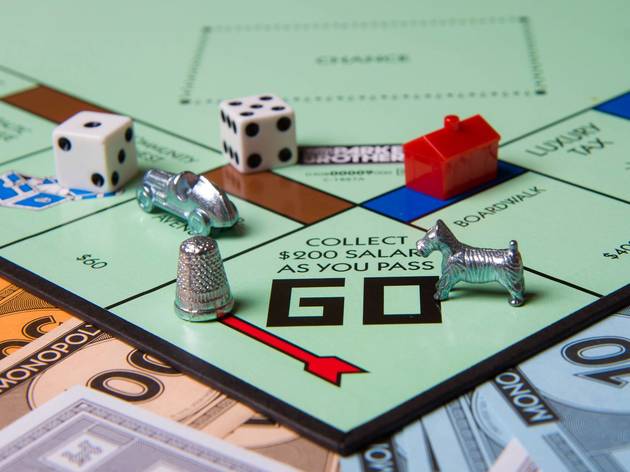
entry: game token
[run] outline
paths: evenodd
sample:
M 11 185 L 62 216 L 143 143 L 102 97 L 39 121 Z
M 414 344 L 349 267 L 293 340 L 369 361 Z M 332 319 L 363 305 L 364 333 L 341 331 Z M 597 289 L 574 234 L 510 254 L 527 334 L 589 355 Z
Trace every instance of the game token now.
M 410 189 L 425 193 L 442 200 L 448 199 L 491 180 L 497 176 L 497 162 L 499 135 L 479 114 L 461 121 L 456 115 L 449 115 L 444 118 L 444 128 L 435 131 L 404 144 L 403 149 L 404 155 L 406 186 Z
M 448 300 L 449 293 L 455 284 L 461 281 L 477 283 L 497 282 L 507 289 L 511 297 L 510 302 L 511 306 L 521 306 L 524 301 L 524 284 L 522 259 L 515 240 L 510 241 L 508 249 L 490 249 L 473 247 L 460 243 L 442 220 L 438 220 L 435 226 L 430 229 L 422 239 L 417 242 L 417 249 L 420 256 L 426 257 L 436 250 L 442 252 L 442 275 L 437 285 L 437 290 L 434 297 L 439 300 Z
M 216 241 L 208 236 L 195 236 L 184 241 L 180 246 L 177 273 L 175 307 L 175 311 L 178 317 L 187 321 L 205 321 L 214 319 L 221 314 L 230 312 L 234 303 L 223 265 L 223 262 Z
M 213 228 L 228 228 L 234 226 L 240 219 L 237 209 L 225 192 L 207 179 L 192 172 L 186 171 L 176 174 L 156 169 L 151 169 L 145 173 L 142 184 L 137 191 L 137 200 L 140 207 L 147 212 L 151 212 L 156 206 L 188 221 L 188 230 L 194 234 L 209 235 Z

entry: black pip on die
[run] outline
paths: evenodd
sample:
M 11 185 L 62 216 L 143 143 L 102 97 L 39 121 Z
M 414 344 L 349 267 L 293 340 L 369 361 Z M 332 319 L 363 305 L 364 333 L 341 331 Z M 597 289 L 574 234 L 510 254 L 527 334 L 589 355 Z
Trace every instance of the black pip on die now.
M 234 167 L 242 173 L 251 173 L 293 164 L 297 161 L 297 153 L 295 123 L 295 116 L 291 107 L 276 95 L 264 94 L 221 101 L 219 106 L 220 110 L 222 148 L 224 153 Z
M 132 120 L 127 117 L 113 114 L 83 111 L 78 113 L 65 121 L 53 130 L 53 146 L 55 157 L 56 175 L 60 185 L 69 188 L 75 188 L 98 192 L 110 192 L 118 189 L 135 176 L 138 170 Z

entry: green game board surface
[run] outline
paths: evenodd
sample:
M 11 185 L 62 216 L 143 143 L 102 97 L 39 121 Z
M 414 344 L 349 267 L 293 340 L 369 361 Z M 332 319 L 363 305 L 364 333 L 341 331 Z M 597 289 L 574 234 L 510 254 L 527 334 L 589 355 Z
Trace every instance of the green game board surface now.
M 562 0 L 543 9 L 515 2 L 431 4 L 422 2 L 249 2 L 248 6 L 194 2 L 159 6 L 148 2 L 110 2 L 96 18 L 68 0 L 53 5 L 7 5 L 0 20 L 0 66 L 0 174 L 13 170 L 40 178 L 55 174 L 50 135 L 55 125 L 86 106 L 133 117 L 140 167 L 204 173 L 230 193 L 244 221 L 233 228 L 215 234 L 236 301 L 235 315 L 219 322 L 190 324 L 173 316 L 174 282 L 178 244 L 191 235 L 183 222 L 161 212 L 147 214 L 139 210 L 134 197 L 140 174 L 119 196 L 66 203 L 39 211 L 1 208 L 0 272 L 40 295 L 237 398 L 328 447 L 346 454 L 422 415 L 483 380 L 630 303 L 630 97 L 626 3 L 585 6 Z M 440 127 L 443 116 L 454 112 L 464 117 L 480 112 L 502 134 L 499 178 L 458 198 L 442 202 L 405 189 L 400 144 Z M 280 93 L 295 109 L 301 155 L 350 156 L 317 164 L 304 158 L 300 164 L 250 176 L 236 174 L 219 151 L 217 104 L 221 99 L 265 92 Z M 502 248 L 515 238 L 524 257 L 527 299 L 524 307 L 512 308 L 499 285 L 459 285 L 447 302 L 434 302 L 432 290 L 440 274 L 440 256 L 418 257 L 414 245 L 440 217 L 462 241 L 475 246 Z M 86 254 L 107 264 L 98 270 L 81 263 Z

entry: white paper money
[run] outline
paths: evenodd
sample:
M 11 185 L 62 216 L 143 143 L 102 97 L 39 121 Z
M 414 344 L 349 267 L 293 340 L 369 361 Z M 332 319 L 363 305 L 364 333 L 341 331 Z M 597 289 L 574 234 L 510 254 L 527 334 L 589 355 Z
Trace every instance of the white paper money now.
M 280 463 L 222 441 L 93 390 L 77 386 L 58 396 L 14 422 L 0 432 L 0 470 L 15 470 L 44 471 L 57 470 L 77 472 L 91 470 L 118 470 L 162 472 L 188 471 L 193 472 L 218 471 L 288 471 L 295 470 Z

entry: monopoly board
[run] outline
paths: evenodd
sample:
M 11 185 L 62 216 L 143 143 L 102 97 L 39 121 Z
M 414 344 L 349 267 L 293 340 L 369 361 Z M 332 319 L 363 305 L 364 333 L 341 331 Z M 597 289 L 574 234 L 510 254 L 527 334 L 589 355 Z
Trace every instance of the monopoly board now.
M 191 1 L 184 7 L 114 2 L 87 26 L 81 12 L 66 1 L 31 9 L 13 5 L 0 21 L 0 37 L 11 46 L 0 51 L 0 171 L 43 177 L 54 175 L 51 130 L 79 110 L 103 110 L 133 117 L 140 166 L 202 173 L 229 192 L 244 221 L 216 236 L 236 303 L 234 315 L 217 322 L 190 324 L 173 315 L 174 281 L 179 243 L 189 236 L 186 224 L 169 214 L 141 212 L 134 199 L 138 179 L 113 197 L 69 202 L 38 211 L 0 207 L 0 273 L 37 294 L 229 394 L 324 445 L 346 454 L 409 422 L 500 371 L 630 303 L 630 99 L 622 4 L 594 12 L 577 9 L 570 30 L 550 20 L 551 15 L 504 3 L 432 7 L 430 15 L 418 2 L 400 3 L 397 12 L 375 3 L 322 4 L 317 8 L 285 2 L 253 3 L 247 14 L 228 4 L 213 8 Z M 400 143 L 440 127 L 443 115 L 482 113 L 502 136 L 498 179 L 450 200 L 442 201 L 405 189 Z M 300 165 L 244 176 L 233 170 L 218 149 L 218 100 L 264 92 L 280 93 L 297 110 Z M 416 254 L 415 243 L 441 217 L 461 239 L 470 245 L 501 248 L 516 238 L 525 262 L 526 303 L 513 309 L 501 287 L 461 285 L 442 304 L 432 300 L 433 290 L 441 271 L 439 254 L 423 259 Z M 574 50 L 590 51 L 587 67 L 575 59 Z

